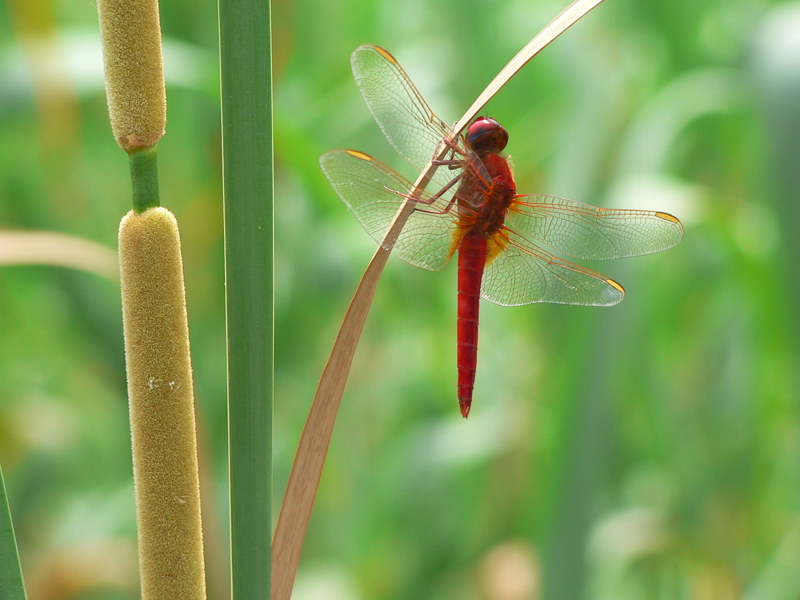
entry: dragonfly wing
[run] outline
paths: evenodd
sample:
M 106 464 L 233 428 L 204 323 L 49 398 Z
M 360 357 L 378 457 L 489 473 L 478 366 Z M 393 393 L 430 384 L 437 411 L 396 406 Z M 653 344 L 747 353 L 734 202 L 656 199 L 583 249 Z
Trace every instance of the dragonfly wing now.
M 506 247 L 486 266 L 481 291 L 482 297 L 496 304 L 507 306 L 514 306 L 540 302 L 578 305 L 609 306 L 619 303 L 624 298 L 624 290 L 620 284 L 600 274 L 559 258 L 528 242 L 511 232 L 505 232 L 505 238 L 500 244 Z M 493 240 L 489 244 L 499 243 Z
M 320 159 L 321 168 L 333 187 L 373 240 L 381 244 L 397 212 L 406 199 L 406 195 L 413 189 L 413 184 L 376 159 L 358 151 L 337 149 L 323 154 Z M 458 231 L 454 210 L 450 210 L 446 199 L 426 194 L 411 200 L 418 203 L 402 230 L 393 248 L 398 257 L 410 264 L 431 270 L 439 270 L 447 263 L 453 253 Z
M 534 195 L 519 197 L 506 215 L 505 226 L 523 237 L 545 245 L 554 250 L 580 259 L 604 259 L 628 257 L 656 252 L 673 247 L 681 241 L 683 228 L 679 220 L 668 213 L 654 211 L 599 208 L 586 204 L 552 196 Z
M 420 171 L 425 168 L 447 132 L 447 127 L 435 114 L 397 61 L 385 49 L 372 45 L 361 45 L 351 55 L 351 65 L 355 79 L 364 100 L 390 144 L 413 166 Z
M 351 65 L 355 80 L 365 102 L 384 135 L 397 152 L 419 172 L 425 170 L 448 132 L 448 127 L 432 110 L 404 70 L 388 51 L 373 45 L 361 45 L 351 55 Z M 440 167 L 434 174 L 428 189 L 441 189 L 454 175 L 452 170 Z

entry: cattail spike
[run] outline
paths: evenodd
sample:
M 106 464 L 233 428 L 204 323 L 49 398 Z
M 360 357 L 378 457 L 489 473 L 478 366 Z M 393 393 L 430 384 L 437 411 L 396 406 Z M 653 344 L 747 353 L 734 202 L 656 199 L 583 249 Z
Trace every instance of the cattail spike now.
M 123 316 L 132 439 L 142 593 L 142 600 L 205 600 L 205 587 L 192 376 L 179 235 L 176 219 L 167 209 L 156 207 L 139 214 L 131 210 L 120 224 L 119 242 Z
M 166 119 L 166 101 L 159 17 L 157 0 L 97 0 L 103 51 L 107 98 L 113 134 L 120 147 L 127 152 L 155 145 L 164 134 Z

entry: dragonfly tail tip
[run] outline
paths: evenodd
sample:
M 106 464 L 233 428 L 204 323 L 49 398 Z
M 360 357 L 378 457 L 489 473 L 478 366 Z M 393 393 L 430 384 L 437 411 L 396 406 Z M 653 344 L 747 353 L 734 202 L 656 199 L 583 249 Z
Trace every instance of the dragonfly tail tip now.
M 459 402 L 460 406 L 460 410 L 463 418 L 467 418 L 469 414 L 471 407 L 471 402 L 467 400 L 460 400 Z

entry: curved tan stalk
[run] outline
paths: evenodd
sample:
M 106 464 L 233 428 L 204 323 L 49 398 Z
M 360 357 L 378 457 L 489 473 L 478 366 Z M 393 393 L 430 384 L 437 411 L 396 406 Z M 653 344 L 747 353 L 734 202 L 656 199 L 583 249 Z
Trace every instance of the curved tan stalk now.
M 157 207 L 138 214 L 131 210 L 120 224 L 119 243 L 123 317 L 129 396 L 142 594 L 142 600 L 201 600 L 205 598 L 205 587 L 192 376 L 179 235 L 176 219 L 167 209 Z

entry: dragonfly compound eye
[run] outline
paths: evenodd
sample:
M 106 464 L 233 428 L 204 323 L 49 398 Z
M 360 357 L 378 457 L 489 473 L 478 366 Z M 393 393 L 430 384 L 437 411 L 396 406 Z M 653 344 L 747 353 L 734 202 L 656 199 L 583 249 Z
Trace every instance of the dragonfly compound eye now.
M 469 144 L 472 149 L 477 152 L 481 152 L 498 153 L 504 149 L 508 141 L 508 133 L 494 118 L 478 117 L 469 127 L 467 131 L 466 137 Z

